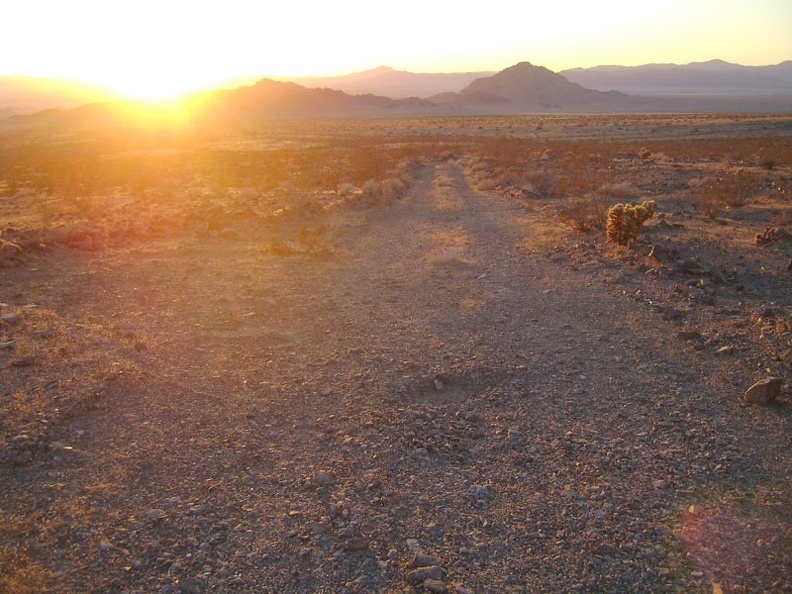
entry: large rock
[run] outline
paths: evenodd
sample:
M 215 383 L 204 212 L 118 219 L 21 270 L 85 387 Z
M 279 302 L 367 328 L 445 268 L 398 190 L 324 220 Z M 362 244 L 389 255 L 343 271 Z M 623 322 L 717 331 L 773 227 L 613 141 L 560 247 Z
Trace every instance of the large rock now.
M 770 377 L 753 384 L 745 393 L 745 400 L 750 403 L 755 404 L 767 404 L 775 400 L 775 399 L 780 392 L 783 380 L 777 377 Z

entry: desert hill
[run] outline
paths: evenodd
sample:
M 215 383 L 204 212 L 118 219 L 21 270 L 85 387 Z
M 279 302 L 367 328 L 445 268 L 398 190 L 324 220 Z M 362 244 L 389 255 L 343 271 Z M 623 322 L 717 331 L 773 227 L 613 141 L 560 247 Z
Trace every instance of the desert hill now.
M 234 89 L 208 92 L 192 95 L 187 99 L 188 103 L 198 104 L 205 103 L 204 109 L 211 113 L 238 116 L 261 114 L 265 112 L 290 113 L 318 113 L 409 108 L 431 108 L 432 104 L 416 98 L 397 100 L 387 97 L 369 94 L 351 95 L 343 91 L 329 88 L 307 88 L 293 82 L 283 82 L 265 78 L 250 86 L 239 87 Z
M 554 108 L 608 105 L 626 100 L 627 96 L 620 93 L 610 92 L 606 93 L 586 88 L 576 83 L 572 83 L 562 76 L 540 66 L 535 66 L 527 62 L 522 62 L 490 76 L 477 79 L 456 94 L 444 94 L 429 99 L 440 103 L 453 104 L 466 106 L 511 104 L 516 106 Z

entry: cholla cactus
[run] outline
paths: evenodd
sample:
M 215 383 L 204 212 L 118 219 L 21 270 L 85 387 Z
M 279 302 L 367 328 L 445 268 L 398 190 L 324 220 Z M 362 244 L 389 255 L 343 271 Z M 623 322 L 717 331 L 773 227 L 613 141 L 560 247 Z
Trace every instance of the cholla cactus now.
M 655 213 L 655 201 L 646 201 L 641 204 L 616 204 L 609 209 L 607 216 L 607 241 L 627 246 L 631 246 L 637 240 L 638 234 L 643 223 L 653 217 Z

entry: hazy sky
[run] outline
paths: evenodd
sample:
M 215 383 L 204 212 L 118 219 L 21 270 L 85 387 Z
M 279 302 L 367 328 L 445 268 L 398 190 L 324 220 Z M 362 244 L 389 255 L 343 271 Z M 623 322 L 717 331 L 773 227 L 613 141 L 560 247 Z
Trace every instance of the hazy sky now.
M 398 0 L 390 2 L 351 0 L 222 0 L 7 0 L 0 9 L 3 25 L 0 40 L 0 74 L 72 77 L 102 83 L 137 94 L 165 93 L 195 88 L 226 78 L 243 75 L 317 75 L 344 74 L 384 65 L 417 72 L 499 70 L 524 60 L 557 71 L 572 67 L 606 64 L 635 65 L 653 62 L 685 63 L 717 58 L 749 65 L 773 64 L 792 58 L 792 0 L 540 0 L 488 0 L 466 3 L 456 0 Z

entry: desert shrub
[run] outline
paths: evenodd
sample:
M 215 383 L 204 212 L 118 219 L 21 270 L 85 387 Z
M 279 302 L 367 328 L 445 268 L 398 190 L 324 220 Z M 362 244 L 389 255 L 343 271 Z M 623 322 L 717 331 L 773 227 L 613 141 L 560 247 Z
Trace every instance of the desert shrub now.
M 655 201 L 645 201 L 640 204 L 616 204 L 609 209 L 607 215 L 607 241 L 621 245 L 630 246 L 634 244 L 637 239 L 641 226 L 655 215 Z
M 759 184 L 755 176 L 745 169 L 737 169 L 726 172 L 718 177 L 707 177 L 691 187 L 691 198 L 696 209 L 706 216 L 712 218 L 724 207 L 739 208 L 745 205 L 752 196 L 758 192 Z
M 301 227 L 298 231 L 287 236 L 281 235 L 274 235 L 266 240 L 261 247 L 262 251 L 267 251 L 276 255 L 289 256 L 293 255 L 312 256 L 318 256 L 331 254 L 335 251 L 337 241 L 344 232 L 322 224 L 312 229 L 307 227 Z
M 766 170 L 771 171 L 776 168 L 776 160 L 772 157 L 767 156 L 762 158 L 761 162 L 761 166 Z
M 364 195 L 369 196 L 378 196 L 381 191 L 381 184 L 373 179 L 368 179 L 362 186 L 362 191 Z
M 629 182 L 611 183 L 613 182 L 609 181 L 599 188 L 599 192 L 615 200 L 624 201 L 630 200 L 636 198 L 641 194 L 640 190 L 636 186 Z
M 525 175 L 525 184 L 528 190 L 533 193 L 542 196 L 551 196 L 556 192 L 557 177 L 553 172 L 548 169 L 539 169 Z
M 498 185 L 496 181 L 492 179 L 487 177 L 483 177 L 475 180 L 473 185 L 476 190 L 484 192 L 485 191 L 490 191 L 496 189 Z
M 599 191 L 599 187 L 589 188 L 588 183 L 597 183 L 590 179 L 563 177 L 556 183 L 555 190 L 562 198 L 561 221 L 576 230 L 582 232 L 597 228 L 602 228 L 606 221 L 608 205 L 607 196 Z
M 7 177 L 3 185 L 5 186 L 5 195 L 12 197 L 16 195 L 20 189 L 20 184 L 18 179 L 14 177 Z
M 575 198 L 569 199 L 564 203 L 559 212 L 559 218 L 561 222 L 569 226 L 576 231 L 583 232 L 602 226 L 599 222 L 601 209 L 591 197 L 585 198 Z
M 757 181 L 754 175 L 744 169 L 737 169 L 726 175 L 718 181 L 719 190 L 725 205 L 732 208 L 738 208 L 744 206 L 752 195 L 756 192 L 757 185 Z
M 695 208 L 702 214 L 707 217 L 714 218 L 723 207 L 723 203 L 717 190 L 715 182 L 713 178 L 706 178 L 702 180 L 691 181 L 690 190 L 691 199 Z
M 351 183 L 341 183 L 338 187 L 337 191 L 339 195 L 344 196 L 348 196 L 356 192 L 357 189 L 355 185 Z
M 403 197 L 407 190 L 407 186 L 403 180 L 397 177 L 392 177 L 383 181 L 381 188 L 383 197 L 390 200 L 394 200 Z

